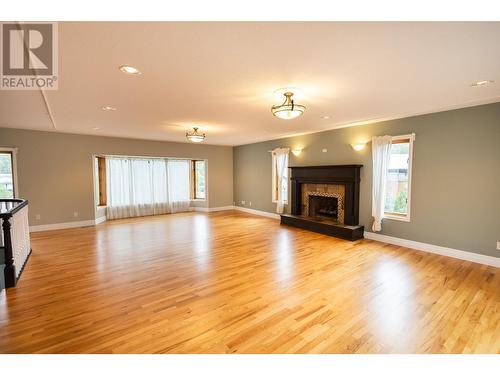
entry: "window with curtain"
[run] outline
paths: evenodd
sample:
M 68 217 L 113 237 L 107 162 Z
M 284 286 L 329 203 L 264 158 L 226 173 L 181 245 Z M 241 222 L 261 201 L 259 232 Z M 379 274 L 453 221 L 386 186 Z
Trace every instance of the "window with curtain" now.
M 380 136 L 372 138 L 372 155 L 373 159 L 372 186 L 372 215 L 374 219 L 372 229 L 374 232 L 381 231 L 382 227 L 382 220 L 385 218 L 406 221 L 410 221 L 411 176 L 412 156 L 413 142 L 415 138 L 414 134 L 399 136 Z
M 190 160 L 185 160 L 114 157 L 106 157 L 106 181 L 107 215 L 108 219 L 112 219 L 189 211 L 190 201 Z
M 288 198 L 288 160 L 289 148 L 277 148 L 272 151 L 272 192 L 273 202 L 277 203 L 277 213 L 283 213 L 284 209 L 284 205 L 287 204 Z

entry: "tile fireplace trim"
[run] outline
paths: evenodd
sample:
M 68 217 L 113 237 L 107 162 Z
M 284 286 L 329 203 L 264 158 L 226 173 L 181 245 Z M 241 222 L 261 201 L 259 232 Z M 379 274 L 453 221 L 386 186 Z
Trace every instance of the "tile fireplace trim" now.
M 304 212 L 306 216 L 309 216 L 309 196 L 328 197 L 337 198 L 337 208 L 338 212 L 337 219 L 338 223 L 343 224 L 344 222 L 344 199 L 343 194 L 338 193 L 318 192 L 310 191 L 306 191 L 305 193 Z

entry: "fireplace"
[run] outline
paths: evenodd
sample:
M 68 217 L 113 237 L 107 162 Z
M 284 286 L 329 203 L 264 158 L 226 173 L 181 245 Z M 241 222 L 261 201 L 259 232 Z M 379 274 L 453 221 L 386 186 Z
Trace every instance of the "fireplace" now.
M 291 214 L 281 214 L 281 223 L 351 240 L 355 240 L 363 237 L 364 227 L 359 225 L 359 194 L 360 172 L 361 165 L 342 165 L 336 166 L 291 167 Z
M 308 205 L 309 209 L 308 216 L 316 218 L 320 218 L 329 219 L 338 222 L 338 198 L 331 196 L 309 195 L 308 200 Z

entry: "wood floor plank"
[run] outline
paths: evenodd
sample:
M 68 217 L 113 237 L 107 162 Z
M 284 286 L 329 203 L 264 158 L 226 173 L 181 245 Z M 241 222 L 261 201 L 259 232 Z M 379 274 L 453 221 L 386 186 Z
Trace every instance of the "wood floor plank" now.
M 0 293 L 0 353 L 500 353 L 500 269 L 368 240 L 350 242 L 294 228 L 281 226 L 277 221 L 234 211 L 213 213 L 191 213 L 112 221 L 94 227 L 32 233 L 32 254 L 17 287 Z

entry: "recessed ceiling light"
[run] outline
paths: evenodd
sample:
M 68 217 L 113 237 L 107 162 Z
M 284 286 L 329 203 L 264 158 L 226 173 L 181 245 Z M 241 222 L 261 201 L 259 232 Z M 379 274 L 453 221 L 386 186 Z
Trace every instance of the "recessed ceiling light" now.
M 494 81 L 492 80 L 481 80 L 483 81 L 478 81 L 474 83 L 471 84 L 472 87 L 484 86 L 490 84 L 494 83 Z
M 126 74 L 133 75 L 140 75 L 141 73 L 138 69 L 132 66 L 123 65 L 119 67 L 120 71 L 121 71 Z
M 332 117 L 328 115 L 326 115 L 321 118 L 325 119 L 329 119 Z
M 91 129 L 95 130 L 99 130 L 101 128 L 98 127 L 94 127 Z
M 117 109 L 116 107 L 110 106 L 103 106 L 101 109 L 104 111 L 116 111 Z

